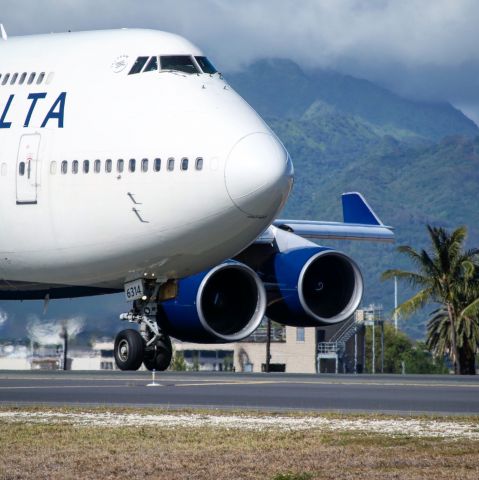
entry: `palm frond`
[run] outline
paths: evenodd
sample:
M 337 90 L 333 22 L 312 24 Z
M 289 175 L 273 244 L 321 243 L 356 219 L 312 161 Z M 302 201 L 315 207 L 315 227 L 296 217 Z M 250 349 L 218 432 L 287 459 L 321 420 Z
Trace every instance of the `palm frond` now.
M 418 310 L 422 308 L 431 300 L 432 292 L 430 288 L 426 288 L 421 290 L 412 297 L 399 305 L 395 312 L 403 316 L 407 317 L 411 315 Z

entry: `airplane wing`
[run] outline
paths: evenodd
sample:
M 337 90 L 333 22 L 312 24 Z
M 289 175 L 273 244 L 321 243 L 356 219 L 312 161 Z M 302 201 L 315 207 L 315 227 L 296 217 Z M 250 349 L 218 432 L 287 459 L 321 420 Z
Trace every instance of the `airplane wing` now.
M 394 237 L 393 228 L 389 226 L 385 226 L 361 194 L 357 192 L 342 193 L 342 198 L 343 216 L 344 222 L 329 222 L 300 220 L 278 219 L 273 222 L 274 226 L 306 238 L 317 239 L 352 240 L 364 240 L 390 243 L 394 242 Z

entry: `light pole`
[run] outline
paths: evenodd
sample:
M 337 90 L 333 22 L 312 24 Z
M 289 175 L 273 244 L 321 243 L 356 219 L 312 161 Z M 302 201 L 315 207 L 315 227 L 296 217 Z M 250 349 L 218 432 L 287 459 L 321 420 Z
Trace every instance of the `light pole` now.
M 63 370 L 68 370 L 67 365 L 68 345 L 68 333 L 66 325 L 63 325 L 62 330 L 62 334 L 64 342 L 63 359 Z
M 271 321 L 268 317 L 267 320 L 267 332 L 266 353 L 266 361 L 265 370 L 268 374 L 270 371 L 271 349 Z
M 395 275 L 394 280 L 394 323 L 396 333 L 398 330 L 398 316 L 397 312 L 398 302 L 398 293 L 397 282 L 397 278 Z

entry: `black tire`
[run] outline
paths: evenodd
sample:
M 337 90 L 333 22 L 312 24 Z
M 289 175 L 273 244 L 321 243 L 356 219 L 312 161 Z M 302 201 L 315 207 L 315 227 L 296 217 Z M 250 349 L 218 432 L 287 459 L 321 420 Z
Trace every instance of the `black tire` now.
M 149 370 L 164 371 L 168 368 L 171 362 L 172 356 L 172 346 L 171 341 L 169 337 L 165 335 L 157 342 L 156 346 L 156 350 L 149 351 L 145 351 L 145 355 L 143 361 L 144 366 Z
M 144 341 L 140 334 L 135 330 L 131 329 L 127 329 L 119 332 L 115 338 L 114 351 L 115 360 L 117 365 L 120 370 L 136 370 L 140 367 L 144 357 L 145 345 Z

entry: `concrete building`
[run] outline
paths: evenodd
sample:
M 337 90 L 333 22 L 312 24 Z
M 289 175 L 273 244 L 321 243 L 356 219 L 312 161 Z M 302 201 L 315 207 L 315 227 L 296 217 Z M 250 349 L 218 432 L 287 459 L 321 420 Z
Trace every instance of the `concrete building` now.
M 276 327 L 283 329 L 284 332 L 278 340 L 273 333 L 270 350 L 270 371 L 296 373 L 316 373 L 316 346 L 317 342 L 316 333 L 316 329 L 312 328 L 296 327 Z M 256 338 L 252 336 L 245 341 L 234 344 L 234 362 L 236 371 L 247 372 L 259 372 L 266 371 L 266 337 L 262 338 Z
M 294 373 L 363 373 L 365 361 L 365 333 L 368 326 L 374 328 L 382 325 L 382 306 L 371 305 L 368 307 L 358 310 L 352 318 L 341 324 L 328 327 L 311 328 L 282 326 L 273 323 L 270 348 L 270 371 Z M 186 365 L 190 368 L 207 371 L 216 371 L 225 369 L 221 363 L 221 359 L 233 357 L 234 370 L 238 372 L 262 372 L 266 370 L 267 343 L 267 330 L 265 320 L 258 329 L 244 341 L 232 344 L 208 345 L 174 342 L 175 351 L 184 351 Z M 377 352 L 383 351 L 378 344 Z

